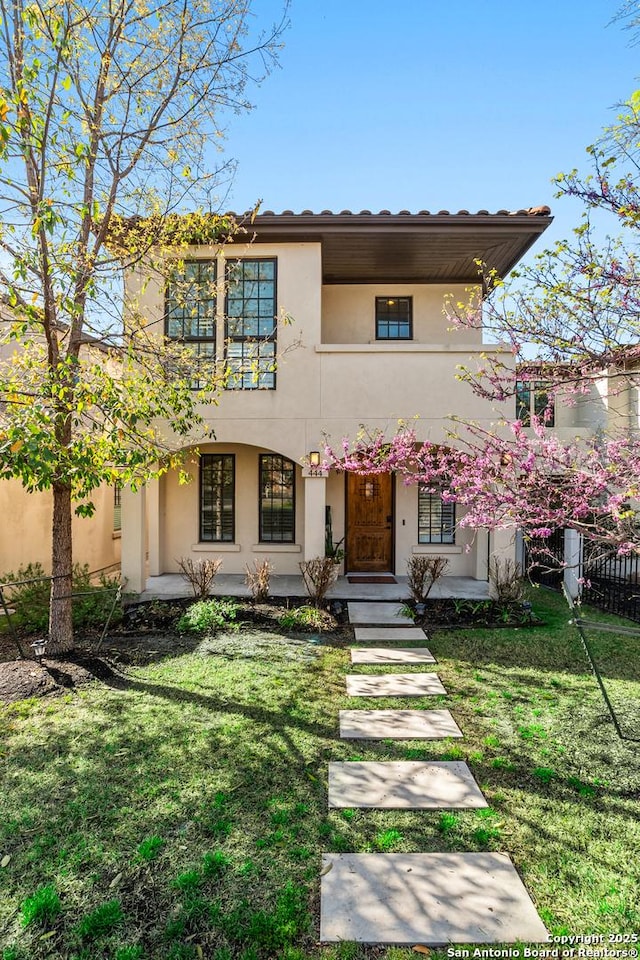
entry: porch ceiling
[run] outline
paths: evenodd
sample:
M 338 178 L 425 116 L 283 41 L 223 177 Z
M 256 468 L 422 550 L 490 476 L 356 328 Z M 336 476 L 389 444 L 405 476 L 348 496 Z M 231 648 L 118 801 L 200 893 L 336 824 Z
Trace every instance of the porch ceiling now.
M 313 214 L 307 211 L 297 215 L 290 211 L 279 214 L 268 211 L 257 216 L 252 227 L 255 232 L 255 242 L 321 242 L 323 283 L 472 283 L 478 281 L 478 258 L 504 278 L 552 221 L 548 206 L 513 212 L 503 211 L 493 214 L 484 211 L 474 214 L 463 211 L 453 214 L 443 210 L 435 215 L 428 212 L 392 214 L 386 211 L 376 214 L 367 211 Z

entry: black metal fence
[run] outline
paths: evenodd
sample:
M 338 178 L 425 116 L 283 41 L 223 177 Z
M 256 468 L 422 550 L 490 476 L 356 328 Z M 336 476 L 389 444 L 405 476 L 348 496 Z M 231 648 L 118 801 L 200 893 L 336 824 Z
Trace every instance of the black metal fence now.
M 581 575 L 583 579 L 582 600 L 606 611 L 640 622 L 640 557 L 636 554 L 621 557 L 613 548 L 604 548 L 601 544 L 585 541 L 583 547 L 583 555 Z
M 557 589 L 561 588 L 563 580 L 564 546 L 564 530 L 560 529 L 553 532 L 549 538 L 525 538 L 524 544 L 525 554 L 525 569 L 528 575 L 533 582 Z
M 638 554 L 619 556 L 614 548 L 585 539 L 582 544 L 582 556 L 580 568 L 575 574 L 582 581 L 581 600 L 602 610 L 640 622 L 640 558 Z M 525 570 L 532 581 L 556 589 L 561 589 L 564 576 L 564 530 L 558 529 L 548 538 L 525 538 L 524 545 Z

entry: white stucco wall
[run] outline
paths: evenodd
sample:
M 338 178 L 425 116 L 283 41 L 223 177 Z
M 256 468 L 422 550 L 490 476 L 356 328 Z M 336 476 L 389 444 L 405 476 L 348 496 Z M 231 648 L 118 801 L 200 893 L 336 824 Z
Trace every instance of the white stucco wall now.
M 450 330 L 451 325 L 444 313 L 445 301 L 450 294 L 458 301 L 466 303 L 471 295 L 470 289 L 463 285 L 375 284 L 325 284 L 322 289 L 322 342 L 327 343 L 376 343 L 375 314 L 375 297 L 412 297 L 413 341 L 419 343 L 481 343 L 482 330 L 466 327 Z
M 51 568 L 52 495 L 48 491 L 28 493 L 17 479 L 0 481 L 0 512 L 2 516 L 2 529 L 0 533 L 0 573 L 13 572 L 30 563 L 40 562 L 48 574 Z M 103 486 L 94 492 L 92 499 L 96 507 L 95 515 L 91 518 L 73 516 L 72 527 L 74 562 L 82 565 L 87 564 L 92 572 L 120 562 L 120 536 L 114 533 L 113 487 Z

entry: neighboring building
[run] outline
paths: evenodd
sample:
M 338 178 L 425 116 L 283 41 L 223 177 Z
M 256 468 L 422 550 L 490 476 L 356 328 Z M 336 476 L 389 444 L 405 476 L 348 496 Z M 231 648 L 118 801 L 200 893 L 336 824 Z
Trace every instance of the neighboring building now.
M 18 479 L 0 480 L 0 512 L 2 519 L 0 534 L 0 576 L 10 572 L 16 573 L 18 569 L 32 563 L 40 563 L 48 573 L 51 568 L 52 497 L 49 491 L 28 493 Z M 120 564 L 120 490 L 105 485 L 95 491 L 92 498 L 96 508 L 94 516 L 90 518 L 74 516 L 72 529 L 74 562 L 88 566 L 92 572 Z M 2 326 L 9 322 L 5 307 L 3 314 L 0 310 L 0 364 L 10 361 L 12 354 L 21 347 L 17 342 L 3 342 Z M 100 352 L 100 344 L 88 342 L 84 348 Z
M 353 437 L 361 424 L 393 431 L 398 420 L 417 417 L 419 439 L 446 443 L 450 414 L 488 424 L 496 420 L 496 412 L 455 378 L 457 365 L 481 365 L 483 355 L 501 347 L 483 342 L 481 329 L 450 329 L 442 310 L 447 296 L 466 301 L 471 285 L 478 290 L 478 258 L 505 276 L 552 221 L 547 207 L 512 213 L 457 213 L 264 213 L 255 218 L 253 242 L 191 247 L 185 254 L 181 277 L 144 276 L 142 267 L 127 280 L 128 297 L 159 332 L 187 340 L 198 353 L 227 363 L 232 373 L 218 404 L 204 410 L 206 426 L 197 445 L 201 455 L 190 460 L 193 483 L 181 486 L 174 472 L 150 484 L 139 494 L 123 491 L 123 572 L 133 590 L 143 590 L 147 576 L 177 571 L 179 557 L 223 556 L 225 573 L 243 573 L 246 564 L 268 556 L 278 573 L 299 573 L 299 561 L 325 553 L 326 522 L 330 519 L 334 544 L 344 539 L 345 571 L 406 573 L 407 558 L 417 553 L 446 555 L 450 562 L 448 574 L 486 579 L 489 545 L 487 534 L 458 527 L 455 508 L 418 485 L 405 485 L 393 475 L 364 477 L 324 471 L 308 464 L 311 452 L 321 450 L 325 433 L 338 446 L 343 436 Z M 491 534 L 491 550 L 513 551 L 510 534 Z

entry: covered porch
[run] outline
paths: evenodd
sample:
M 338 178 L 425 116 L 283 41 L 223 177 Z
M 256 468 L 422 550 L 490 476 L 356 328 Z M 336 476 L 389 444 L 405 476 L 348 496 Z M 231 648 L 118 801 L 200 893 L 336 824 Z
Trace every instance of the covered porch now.
M 337 599 L 349 601 L 360 600 L 377 600 L 400 601 L 410 598 L 406 576 L 397 576 L 394 583 L 353 583 L 345 576 L 340 576 L 327 595 L 328 599 Z M 445 576 L 433 586 L 429 599 L 453 598 L 482 600 L 489 598 L 489 582 L 463 576 Z M 139 595 L 141 600 L 184 598 L 190 595 L 190 588 L 181 574 L 169 573 L 147 578 L 144 591 Z M 250 593 L 243 574 L 219 574 L 215 579 L 211 592 L 211 596 L 226 596 L 249 597 Z M 302 575 L 277 575 L 271 576 L 270 595 L 277 597 L 303 597 L 306 593 Z

